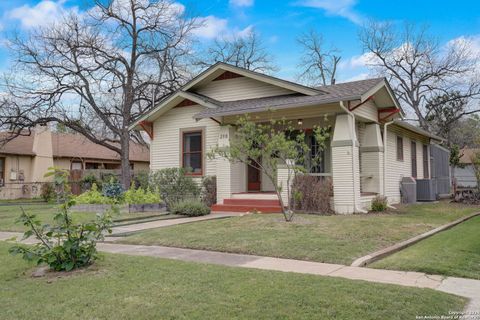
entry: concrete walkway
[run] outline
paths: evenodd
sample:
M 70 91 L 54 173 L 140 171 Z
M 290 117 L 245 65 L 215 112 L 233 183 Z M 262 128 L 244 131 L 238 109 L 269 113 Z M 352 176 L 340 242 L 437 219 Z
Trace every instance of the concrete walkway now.
M 422 288 L 428 288 L 465 297 L 471 300 L 465 311 L 470 312 L 480 312 L 480 280 L 447 277 L 416 272 L 408 272 L 357 267 L 297 260 L 238 254 L 201 250 L 187 249 L 159 246 L 130 245 L 104 242 L 97 245 L 99 251 L 117 254 L 123 254 L 139 256 L 147 256 L 202 263 L 208 263 L 227 266 L 258 269 L 336 277 L 357 280 Z M 16 236 L 21 237 L 22 233 L 0 232 L 0 240 L 6 240 Z
M 144 230 L 152 229 L 171 226 L 181 224 L 201 221 L 208 220 L 224 218 L 235 216 L 239 216 L 238 212 L 235 214 L 229 213 L 215 213 L 204 216 L 169 219 L 138 223 L 116 227 L 112 227 L 112 236 L 127 234 Z

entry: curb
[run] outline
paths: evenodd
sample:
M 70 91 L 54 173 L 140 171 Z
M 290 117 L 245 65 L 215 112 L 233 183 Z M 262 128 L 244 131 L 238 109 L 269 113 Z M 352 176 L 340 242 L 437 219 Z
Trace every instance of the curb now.
M 419 235 L 386 248 L 380 250 L 359 258 L 354 261 L 350 266 L 355 267 L 364 267 L 369 264 L 387 256 L 397 252 L 410 246 L 418 242 L 434 235 L 440 232 L 451 228 L 459 224 L 472 218 L 480 215 L 480 211 L 472 214 L 468 216 L 463 217 L 445 225 L 441 226 Z

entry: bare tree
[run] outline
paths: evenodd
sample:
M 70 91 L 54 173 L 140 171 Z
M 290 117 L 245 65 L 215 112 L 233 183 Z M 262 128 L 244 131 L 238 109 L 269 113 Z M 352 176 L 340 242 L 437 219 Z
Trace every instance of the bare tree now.
M 158 101 L 178 88 L 190 77 L 185 66 L 185 60 L 190 52 L 190 33 L 197 23 L 185 15 L 183 7 L 169 0 L 94 0 L 95 7 L 81 14 L 72 13 L 64 17 L 57 23 L 22 36 L 16 36 L 11 40 L 12 52 L 16 53 L 12 76 L 5 81 L 9 89 L 8 96 L 4 96 L 0 113 L 0 125 L 9 129 L 16 135 L 29 133 L 30 127 L 54 121 L 80 133 L 92 141 L 118 153 L 121 159 L 122 183 L 127 188 L 130 182 L 129 145 L 131 138 L 129 127 L 141 114 L 152 108 L 152 100 Z M 139 135 L 134 136 L 141 141 Z
M 267 74 L 272 73 L 278 70 L 277 66 L 274 63 L 274 57 L 267 52 L 266 48 L 262 45 L 262 41 L 255 29 L 253 29 L 248 31 L 246 35 L 238 35 L 224 36 L 215 40 L 212 46 L 207 49 L 196 64 L 202 68 L 208 67 L 216 62 L 224 62 L 239 67 L 258 72 Z
M 382 75 L 387 76 L 401 103 L 409 107 L 416 117 L 423 128 L 429 129 L 429 124 L 427 118 L 433 108 L 426 108 L 427 102 L 436 96 L 446 95 L 453 99 L 460 100 L 479 97 L 480 92 L 480 85 L 475 71 L 478 59 L 471 50 L 471 44 L 465 40 L 454 41 L 442 47 L 434 38 L 428 36 L 426 28 L 419 28 L 411 24 L 405 24 L 403 30 L 399 30 L 389 23 L 370 22 L 364 26 L 359 35 L 363 48 L 369 59 L 368 65 Z M 461 116 L 478 111 L 478 105 L 474 108 L 464 108 L 457 116 Z M 456 95 L 447 95 L 455 91 Z
M 303 50 L 300 62 L 298 66 L 301 72 L 298 76 L 299 79 L 304 81 L 311 85 L 325 85 L 334 84 L 338 66 L 341 59 L 341 57 L 338 50 L 332 47 L 328 48 L 324 45 L 323 36 L 314 30 L 310 30 L 309 32 L 303 34 L 297 38 L 297 41 Z

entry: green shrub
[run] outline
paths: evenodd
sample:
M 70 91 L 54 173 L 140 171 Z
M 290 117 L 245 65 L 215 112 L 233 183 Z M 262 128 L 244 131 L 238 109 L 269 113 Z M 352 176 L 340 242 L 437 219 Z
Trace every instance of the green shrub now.
M 115 201 L 113 199 L 106 197 L 101 193 L 98 190 L 98 186 L 94 183 L 89 191 L 87 191 L 79 195 L 75 198 L 75 202 L 79 204 L 111 204 Z
M 153 173 L 151 177 L 151 190 L 159 190 L 161 197 L 169 209 L 173 207 L 173 205 L 184 200 L 197 199 L 200 193 L 200 188 L 190 176 L 186 175 L 186 171 L 182 168 L 166 168 Z
M 135 189 L 135 185 L 134 187 L 133 183 L 129 190 L 126 191 L 123 196 L 123 202 L 129 204 L 157 204 L 161 202 L 160 195 L 150 190 L 145 190 L 141 188 Z
M 191 217 L 208 215 L 210 212 L 210 208 L 203 203 L 197 200 L 192 200 L 188 201 L 182 201 L 174 205 L 171 210 L 172 214 L 185 215 Z
M 214 176 L 207 176 L 202 179 L 202 196 L 201 196 L 203 203 L 210 207 L 217 202 L 217 194 L 216 196 L 217 190 L 216 177 Z
M 98 186 L 96 187 L 102 188 L 102 184 L 101 183 L 94 174 L 89 174 L 85 176 L 80 180 L 82 190 L 88 190 L 92 188 L 93 184 L 95 184 Z
M 68 191 L 68 172 L 63 172 L 53 168 L 47 174 L 55 176 L 57 199 L 64 199 L 63 203 L 60 207 L 60 211 L 55 215 L 53 224 L 46 224 L 42 226 L 40 221 L 34 215 L 30 215 L 21 208 L 22 213 L 17 221 L 21 223 L 29 229 L 24 234 L 24 239 L 35 236 L 38 241 L 35 245 L 15 245 L 8 250 L 12 255 L 21 254 L 24 259 L 28 261 L 33 261 L 38 264 L 47 263 L 51 269 L 58 271 L 69 271 L 78 268 L 90 265 L 97 257 L 96 242 L 103 239 L 105 232 L 111 233 L 111 229 L 112 221 L 110 212 L 103 214 L 98 214 L 94 221 L 78 224 L 74 224 L 69 208 L 76 202 L 72 200 L 72 196 Z M 115 207 L 114 211 L 119 210 Z
M 381 212 L 386 210 L 388 204 L 387 199 L 385 196 L 377 195 L 372 201 L 371 206 L 371 210 L 375 212 Z
M 55 199 L 55 190 L 53 185 L 54 184 L 46 182 L 48 183 L 43 183 L 41 186 L 41 196 L 44 201 L 49 202 Z
M 114 199 L 118 201 L 119 201 L 122 196 L 124 192 L 123 188 L 120 183 L 116 180 L 112 178 L 109 183 L 104 183 L 102 188 L 102 192 L 103 196 Z
M 148 171 L 139 171 L 134 174 L 133 180 L 136 188 L 140 188 L 146 190 L 150 188 L 150 180 L 149 182 L 150 176 Z

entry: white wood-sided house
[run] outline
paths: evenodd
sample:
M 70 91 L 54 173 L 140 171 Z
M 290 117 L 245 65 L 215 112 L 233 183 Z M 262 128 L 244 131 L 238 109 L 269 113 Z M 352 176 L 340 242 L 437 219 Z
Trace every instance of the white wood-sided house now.
M 338 213 L 362 212 L 369 207 L 372 199 L 378 194 L 386 196 L 391 204 L 401 202 L 400 183 L 403 177 L 426 179 L 430 177 L 429 149 L 432 143 L 437 143 L 442 139 L 402 121 L 403 114 L 400 106 L 387 81 L 383 78 L 370 79 L 313 88 L 221 63 L 216 63 L 177 91 L 162 101 L 150 112 L 139 119 L 132 128 L 146 130 L 152 138 L 150 150 L 150 169 L 155 170 L 172 167 L 189 167 L 194 177 L 217 176 L 217 203 L 213 211 L 247 211 L 250 203 L 258 205 L 266 211 L 276 211 L 271 201 L 272 184 L 255 169 L 240 163 L 232 163 L 222 158 L 208 159 L 206 153 L 214 146 L 227 146 L 236 128 L 227 125 L 235 123 L 239 115 L 250 114 L 255 121 L 267 121 L 273 118 L 292 120 L 299 130 L 309 130 L 315 125 L 324 126 L 329 124 L 334 132 L 323 157 L 325 161 L 310 174 L 331 177 L 333 185 L 333 209 Z M 277 180 L 284 181 L 286 173 L 279 169 Z M 266 201 L 262 206 L 260 198 Z

